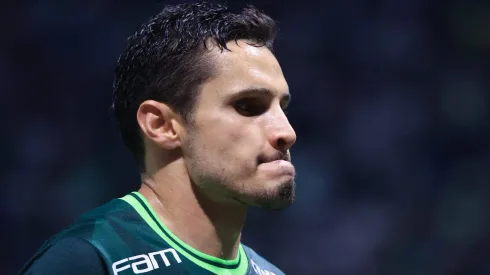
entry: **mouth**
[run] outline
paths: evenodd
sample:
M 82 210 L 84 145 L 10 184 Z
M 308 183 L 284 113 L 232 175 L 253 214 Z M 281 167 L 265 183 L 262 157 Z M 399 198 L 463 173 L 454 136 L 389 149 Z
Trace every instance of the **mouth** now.
M 259 159 L 258 164 L 258 170 L 264 175 L 268 178 L 281 178 L 286 176 L 290 179 L 295 179 L 295 169 L 287 156 L 281 155 L 280 157 L 276 156 L 267 158 L 263 158 Z
M 259 157 L 257 161 L 258 165 L 265 163 L 268 163 L 280 161 L 285 161 L 290 162 L 288 155 L 288 154 L 283 153 L 279 152 L 276 152 L 275 154 L 267 156 L 263 155 Z

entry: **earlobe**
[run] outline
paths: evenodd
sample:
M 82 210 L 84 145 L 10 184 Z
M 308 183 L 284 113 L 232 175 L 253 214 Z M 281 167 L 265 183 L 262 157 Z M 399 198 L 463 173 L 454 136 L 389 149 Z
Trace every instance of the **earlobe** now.
M 175 114 L 172 109 L 167 106 L 166 104 L 152 100 L 148 100 L 141 103 L 136 115 L 137 115 L 137 120 L 141 131 L 146 140 L 155 144 L 163 149 L 170 150 L 174 149 L 180 146 L 180 139 L 178 133 L 175 129 L 174 125 L 175 121 Z

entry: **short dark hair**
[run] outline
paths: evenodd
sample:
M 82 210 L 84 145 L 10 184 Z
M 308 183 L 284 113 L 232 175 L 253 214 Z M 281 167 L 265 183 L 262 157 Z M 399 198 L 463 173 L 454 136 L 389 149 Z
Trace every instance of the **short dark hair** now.
M 222 51 L 229 50 L 226 45 L 228 41 L 243 39 L 255 46 L 265 46 L 273 52 L 273 43 L 277 30 L 276 22 L 253 6 L 249 6 L 237 14 L 230 12 L 225 5 L 200 2 L 198 3 L 167 6 L 159 13 L 141 26 L 133 35 L 128 38 L 126 48 L 118 59 L 113 86 L 113 98 L 112 109 L 124 143 L 133 154 L 140 170 L 144 173 L 145 169 L 144 157 L 145 153 L 144 144 L 136 117 L 139 106 L 144 100 L 154 100 L 168 104 L 171 108 L 180 114 L 186 122 L 190 121 L 200 87 L 213 73 L 212 62 L 207 62 L 204 54 L 207 48 L 205 43 L 209 40 L 214 41 Z

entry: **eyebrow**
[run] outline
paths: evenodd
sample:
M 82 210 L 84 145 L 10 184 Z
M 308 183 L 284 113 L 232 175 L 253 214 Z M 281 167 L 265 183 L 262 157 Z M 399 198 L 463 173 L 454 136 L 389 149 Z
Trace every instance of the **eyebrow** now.
M 267 88 L 246 88 L 230 95 L 231 97 L 236 98 L 240 98 L 253 95 L 258 96 L 270 97 L 274 97 L 276 93 Z M 291 95 L 289 92 L 285 92 L 287 93 L 282 94 L 281 98 L 282 102 L 283 100 L 289 102 L 291 99 Z

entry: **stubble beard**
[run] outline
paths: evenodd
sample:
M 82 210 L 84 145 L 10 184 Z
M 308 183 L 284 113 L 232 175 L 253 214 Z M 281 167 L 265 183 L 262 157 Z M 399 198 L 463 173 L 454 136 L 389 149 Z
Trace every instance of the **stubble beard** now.
M 294 180 L 281 183 L 276 187 L 272 190 L 265 190 L 261 191 L 261 193 L 253 195 L 247 194 L 237 194 L 232 198 L 236 201 L 244 205 L 249 206 L 261 208 L 269 210 L 282 210 L 287 208 L 294 203 L 295 199 L 295 188 L 296 184 Z
M 234 181 L 227 178 L 225 174 L 217 173 L 213 175 L 206 175 L 206 165 L 209 165 L 209 161 L 199 154 L 194 150 L 199 150 L 198 136 L 194 132 L 188 144 L 189 145 L 188 152 L 192 152 L 193 162 L 190 166 L 191 170 L 198 171 L 196 172 L 202 176 L 197 178 L 197 182 L 193 181 L 194 186 L 217 200 L 216 196 L 225 196 L 234 201 L 246 206 L 256 207 L 271 210 L 282 210 L 287 208 L 295 202 L 295 194 L 296 184 L 294 178 L 280 183 L 276 183 L 275 189 L 263 188 L 263 190 L 256 190 L 253 194 L 245 191 L 247 188 L 240 189 L 238 184 L 229 181 Z M 209 194 L 210 190 L 213 194 Z

